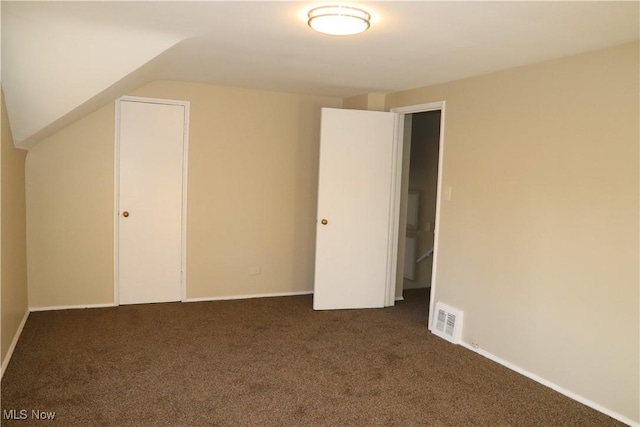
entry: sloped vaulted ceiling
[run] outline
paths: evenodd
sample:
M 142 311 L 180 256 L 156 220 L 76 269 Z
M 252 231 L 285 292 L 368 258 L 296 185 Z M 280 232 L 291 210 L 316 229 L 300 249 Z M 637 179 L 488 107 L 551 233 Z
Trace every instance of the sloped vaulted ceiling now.
M 162 1 L 121 2 L 46 1 L 42 2 L 2 1 L 2 86 L 16 146 L 28 149 L 43 138 L 140 85 L 156 79 L 168 79 L 343 97 L 369 92 L 390 92 L 453 80 L 612 46 L 636 40 L 639 35 L 639 2 L 353 2 L 373 12 L 372 28 L 362 35 L 350 37 L 323 36 L 310 30 L 305 23 L 305 13 L 314 2 L 253 1 L 166 2 Z
M 35 136 L 111 86 L 121 80 L 165 50 L 185 38 L 185 34 L 169 33 L 121 25 L 115 15 L 112 22 L 92 19 L 80 19 L 72 14 L 51 14 L 49 5 L 29 2 L 2 4 L 2 79 L 10 121 L 16 144 L 26 149 L 37 141 Z

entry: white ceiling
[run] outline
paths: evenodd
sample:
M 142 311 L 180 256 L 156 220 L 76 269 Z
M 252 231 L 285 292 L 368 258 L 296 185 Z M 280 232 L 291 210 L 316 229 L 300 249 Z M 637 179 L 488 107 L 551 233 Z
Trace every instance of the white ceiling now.
M 476 2 L 387 1 L 353 2 L 370 11 L 374 17 L 370 31 L 358 36 L 339 37 L 316 34 L 306 25 L 305 12 L 317 2 L 247 1 L 172 2 L 158 1 L 128 2 L 14 2 L 2 1 L 2 82 L 15 140 L 31 142 L 72 119 L 80 117 L 84 106 L 94 109 L 121 95 L 133 85 L 157 79 L 167 79 L 344 97 L 370 92 L 391 92 L 444 82 L 621 44 L 639 39 L 639 2 L 554 2 Z M 60 97 L 69 100 L 63 108 L 51 106 L 51 100 Z M 31 120 L 34 110 L 38 110 L 38 120 Z

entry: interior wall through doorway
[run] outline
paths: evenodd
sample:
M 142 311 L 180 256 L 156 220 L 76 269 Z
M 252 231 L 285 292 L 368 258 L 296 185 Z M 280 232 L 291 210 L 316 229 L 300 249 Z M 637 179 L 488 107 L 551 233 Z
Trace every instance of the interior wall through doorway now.
M 438 177 L 438 168 L 441 110 L 412 113 L 409 173 L 407 217 L 405 255 L 413 255 L 405 259 L 405 271 L 402 289 L 427 288 L 431 286 L 433 260 L 434 234 Z

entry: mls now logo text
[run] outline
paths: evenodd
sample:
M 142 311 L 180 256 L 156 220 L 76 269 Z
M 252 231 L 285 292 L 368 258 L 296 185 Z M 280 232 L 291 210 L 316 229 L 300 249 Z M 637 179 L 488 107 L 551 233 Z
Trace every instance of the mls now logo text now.
M 29 411 L 25 409 L 12 409 L 8 410 L 3 410 L 2 414 L 2 418 L 8 420 L 24 420 L 28 419 L 37 420 L 52 420 L 56 417 L 56 413 L 52 411 L 44 411 L 36 409 Z

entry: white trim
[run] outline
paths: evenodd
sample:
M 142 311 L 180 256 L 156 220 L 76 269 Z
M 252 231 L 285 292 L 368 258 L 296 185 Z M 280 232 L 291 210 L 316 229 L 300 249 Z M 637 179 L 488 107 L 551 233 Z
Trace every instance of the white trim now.
M 113 237 L 114 241 L 113 250 L 114 274 L 113 278 L 114 282 L 114 294 L 113 299 L 114 305 L 119 305 L 119 228 L 119 177 L 120 151 L 119 147 L 120 123 L 120 100 L 115 100 L 115 120 L 114 143 L 114 202 L 113 206 L 114 210 L 113 220 L 114 222 L 113 227 L 114 233 Z
M 445 101 L 436 101 L 438 102 L 433 102 L 413 105 L 393 108 L 389 111 L 396 113 L 401 114 L 409 114 L 440 110 L 444 108 L 445 104 Z
M 528 378 L 554 390 L 568 397 L 593 409 L 617 420 L 630 426 L 639 427 L 638 423 L 620 414 L 610 410 L 586 398 L 568 390 L 554 383 L 528 371 L 501 358 L 483 349 L 473 347 L 471 344 L 461 341 L 459 344 L 465 348 L 474 352 L 486 358 L 518 373 Z
M 122 101 L 137 102 L 154 104 L 175 105 L 184 105 L 189 104 L 189 101 L 177 100 L 158 98 L 150 98 L 146 97 L 130 96 L 126 95 L 117 99 L 116 101 Z
M 27 309 L 17 329 L 13 339 L 9 347 L 9 348 L 0 368 L 0 378 L 1 380 L 7 368 L 21 334 L 28 318 L 30 311 Z
M 390 195 L 388 240 L 387 259 L 387 275 L 385 283 L 385 307 L 395 305 L 396 282 L 398 249 L 400 210 L 402 176 L 403 142 L 404 115 L 396 114 L 392 111 L 394 114 L 394 132 L 392 146 L 392 161 L 391 180 L 390 184 L 391 188 Z
M 120 106 L 122 101 L 170 105 L 184 106 L 183 141 L 182 187 L 182 199 L 181 206 L 182 210 L 181 227 L 182 252 L 181 263 L 181 301 L 186 301 L 186 273 L 187 257 L 186 253 L 187 247 L 187 227 L 186 223 L 187 219 L 187 191 L 189 134 L 190 122 L 190 101 L 186 101 L 154 98 L 148 98 L 132 96 L 122 96 L 116 100 L 115 104 L 116 110 L 115 125 L 114 148 L 114 305 L 119 305 L 119 268 L 118 264 L 119 244 L 118 236 L 119 236 L 118 222 L 119 212 L 119 170 L 120 160 L 119 156 L 120 116 Z
M 434 228 L 434 238 L 433 261 L 430 296 L 430 302 L 428 324 L 428 329 L 432 332 L 432 322 L 435 305 L 436 275 L 438 262 L 440 225 L 441 210 L 444 149 L 445 111 L 445 101 L 434 102 L 395 108 L 391 109 L 392 112 L 402 115 L 439 110 L 441 112 L 440 121 L 438 160 L 438 171 L 436 201 L 436 212 Z M 403 141 L 403 137 L 404 131 L 403 127 L 398 127 L 396 132 L 398 141 Z M 402 172 L 402 166 L 396 172 L 398 180 L 401 180 Z M 392 195 L 399 200 L 400 194 L 400 190 L 398 190 L 398 194 Z M 399 216 L 399 201 L 398 203 L 396 215 Z
M 187 257 L 187 201 L 188 189 L 187 185 L 189 156 L 188 155 L 189 150 L 190 128 L 190 102 L 187 101 L 183 103 L 185 109 L 184 112 L 183 157 L 182 198 L 182 231 L 181 229 L 182 237 L 181 284 L 182 291 L 181 298 L 182 302 L 186 299 L 187 289 L 186 275 Z
M 444 145 L 445 123 L 445 101 L 442 101 L 440 108 L 440 122 L 438 164 L 437 190 L 436 197 L 436 211 L 434 229 L 434 246 L 432 254 L 433 259 L 432 264 L 432 271 L 430 297 L 430 303 L 428 323 L 428 327 L 431 331 L 433 327 L 433 321 L 435 310 L 436 295 L 435 297 L 436 282 L 439 253 L 439 245 L 440 227 L 442 207 L 443 168 L 444 160 Z
M 29 310 L 30 312 L 51 311 L 75 309 L 86 309 L 101 308 L 114 307 L 118 305 L 110 302 L 105 304 L 99 304 L 77 305 L 54 306 L 36 307 L 30 307 Z
M 214 301 L 237 300 L 259 298 L 283 297 L 290 296 L 309 295 L 313 294 L 313 291 L 296 291 L 294 292 L 268 293 L 258 294 L 237 295 L 233 296 L 210 297 L 196 298 L 187 298 L 182 301 L 184 302 L 199 302 Z

